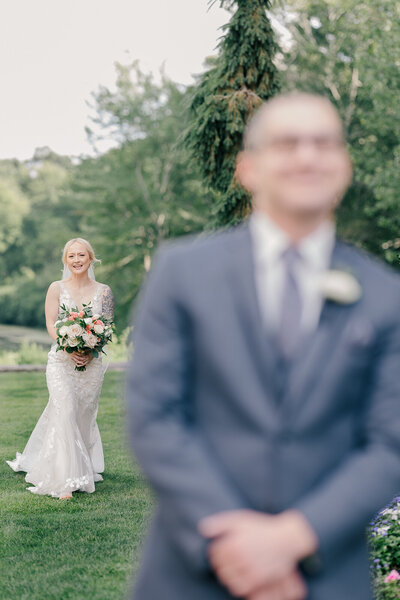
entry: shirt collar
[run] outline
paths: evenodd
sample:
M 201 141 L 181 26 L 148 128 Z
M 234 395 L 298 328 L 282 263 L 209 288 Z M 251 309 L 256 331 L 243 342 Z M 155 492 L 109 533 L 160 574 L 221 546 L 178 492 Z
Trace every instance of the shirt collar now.
M 250 230 L 256 246 L 256 256 L 259 261 L 273 262 L 279 259 L 283 252 L 291 243 L 288 235 L 265 213 L 257 210 L 254 210 L 250 217 L 249 222 Z M 308 265 L 318 270 L 324 270 L 329 268 L 331 258 L 335 242 L 336 229 L 334 224 L 331 220 L 326 220 L 315 230 L 301 240 L 298 245 L 298 249 L 301 256 Z
M 315 230 L 301 241 L 299 245 L 299 250 L 305 261 L 311 266 L 317 270 L 321 271 L 329 269 L 336 238 L 336 229 L 334 224 L 331 220 L 326 220 Z

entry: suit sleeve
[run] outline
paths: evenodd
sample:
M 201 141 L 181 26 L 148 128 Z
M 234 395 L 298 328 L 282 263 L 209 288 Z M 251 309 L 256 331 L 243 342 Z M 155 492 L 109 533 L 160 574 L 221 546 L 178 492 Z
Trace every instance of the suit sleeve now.
M 179 278 L 183 276 L 177 269 L 172 248 L 158 252 L 152 269 L 142 290 L 135 313 L 133 335 L 134 355 L 130 365 L 127 381 L 127 396 L 131 442 L 136 456 L 159 498 L 161 516 L 168 535 L 194 569 L 210 569 L 207 557 L 207 542 L 197 532 L 198 521 L 203 517 L 220 511 L 244 508 L 245 504 L 235 486 L 229 481 L 222 467 L 213 455 L 196 423 L 193 405 L 193 339 L 190 322 L 179 294 Z
M 304 514 L 316 532 L 320 543 L 319 558 L 323 567 L 325 560 L 333 561 L 344 548 L 350 548 L 352 543 L 365 535 L 366 526 L 375 514 L 400 492 L 400 311 L 398 309 L 391 323 L 382 334 L 374 357 L 372 378 L 364 427 L 364 445 L 356 451 L 315 489 L 293 506 Z

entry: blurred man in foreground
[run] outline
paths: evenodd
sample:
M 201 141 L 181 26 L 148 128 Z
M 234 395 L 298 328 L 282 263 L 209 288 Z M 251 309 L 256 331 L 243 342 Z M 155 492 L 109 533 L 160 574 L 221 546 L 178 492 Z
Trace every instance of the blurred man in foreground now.
M 337 240 L 333 214 L 351 180 L 351 166 L 340 118 L 332 105 L 322 97 L 297 93 L 274 98 L 262 107 L 248 125 L 238 167 L 239 180 L 252 194 L 254 209 L 249 222 L 206 238 L 177 241 L 160 249 L 143 291 L 136 316 L 134 333 L 135 351 L 128 377 L 128 398 L 132 444 L 138 459 L 159 497 L 158 509 L 149 534 L 134 596 L 135 600 L 227 600 L 235 596 L 249 600 L 367 600 L 371 598 L 365 530 L 371 517 L 400 490 L 400 286 L 399 277 L 364 253 Z

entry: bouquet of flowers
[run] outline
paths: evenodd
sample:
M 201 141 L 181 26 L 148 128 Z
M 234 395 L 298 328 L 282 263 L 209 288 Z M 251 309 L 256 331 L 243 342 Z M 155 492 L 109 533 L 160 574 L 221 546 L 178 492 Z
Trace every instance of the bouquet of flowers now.
M 57 351 L 63 350 L 71 354 L 76 351 L 83 354 L 91 354 L 97 358 L 101 352 L 105 354 L 103 347 L 112 340 L 113 323 L 103 315 L 99 315 L 93 314 L 91 303 L 84 305 L 82 311 L 76 308 L 68 309 L 65 305 L 61 305 L 60 312 L 55 325 L 57 333 Z M 79 367 L 75 365 L 75 370 L 82 371 L 86 370 L 85 366 Z

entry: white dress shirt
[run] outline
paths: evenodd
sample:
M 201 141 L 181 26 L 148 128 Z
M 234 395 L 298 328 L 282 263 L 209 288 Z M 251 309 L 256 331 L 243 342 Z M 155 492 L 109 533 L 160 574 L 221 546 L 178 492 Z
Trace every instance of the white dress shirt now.
M 262 317 L 266 326 L 274 331 L 279 323 L 281 301 L 283 290 L 285 272 L 282 257 L 283 252 L 291 245 L 291 241 L 287 234 L 264 213 L 259 211 L 254 211 L 250 217 L 249 224 L 253 246 L 256 286 Z M 319 276 L 329 268 L 335 241 L 335 227 L 332 221 L 327 220 L 314 231 L 299 242 L 297 246 L 300 257 L 296 265 L 295 274 L 302 301 L 301 330 L 305 333 L 313 331 L 317 326 L 319 319 L 323 301 L 319 285 Z

